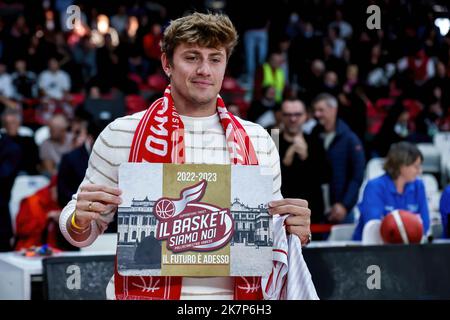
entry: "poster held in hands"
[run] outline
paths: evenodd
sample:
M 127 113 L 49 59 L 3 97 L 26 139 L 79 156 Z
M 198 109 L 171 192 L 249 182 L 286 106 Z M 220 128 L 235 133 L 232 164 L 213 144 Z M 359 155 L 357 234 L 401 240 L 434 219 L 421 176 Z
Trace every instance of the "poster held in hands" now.
M 126 276 L 265 276 L 272 271 L 272 247 L 273 243 L 272 220 L 267 210 L 267 203 L 271 200 L 273 177 L 258 166 L 134 163 L 125 163 L 119 167 L 119 187 L 123 192 L 123 204 L 119 207 L 118 220 L 118 240 L 117 253 L 119 274 Z

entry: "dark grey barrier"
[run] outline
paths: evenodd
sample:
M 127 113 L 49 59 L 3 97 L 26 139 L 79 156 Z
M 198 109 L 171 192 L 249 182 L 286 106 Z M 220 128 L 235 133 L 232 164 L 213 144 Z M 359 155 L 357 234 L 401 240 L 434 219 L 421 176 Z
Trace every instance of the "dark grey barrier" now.
M 427 244 L 427 245 L 354 246 L 350 247 L 304 248 L 303 254 L 312 275 L 319 297 L 324 300 L 329 299 L 450 299 L 450 244 Z M 105 289 L 114 271 L 114 255 L 107 256 L 86 256 L 52 257 L 44 260 L 44 288 L 46 292 L 44 298 L 51 299 L 77 300 L 88 299 L 106 299 Z
M 450 299 L 450 244 L 428 244 L 424 245 L 396 245 L 349 247 L 305 248 L 303 254 L 311 272 L 314 283 L 321 299 Z
M 115 255 L 96 255 L 94 256 L 77 256 L 55 257 L 47 258 L 43 260 L 44 285 L 44 298 L 51 300 L 102 300 L 106 299 L 106 288 L 108 283 L 114 272 L 114 265 Z

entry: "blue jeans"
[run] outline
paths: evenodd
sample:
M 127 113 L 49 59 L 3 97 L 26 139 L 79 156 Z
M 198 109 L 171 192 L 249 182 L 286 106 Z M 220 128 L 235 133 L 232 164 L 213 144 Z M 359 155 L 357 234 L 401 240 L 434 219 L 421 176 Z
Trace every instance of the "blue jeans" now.
M 258 65 L 263 64 L 266 58 L 268 47 L 268 33 L 266 29 L 253 29 L 245 32 L 244 37 L 244 41 L 246 57 L 246 63 L 247 75 L 249 79 L 253 79 L 256 68 L 255 59 L 256 56 Z M 257 48 L 258 53 L 257 58 L 255 52 Z

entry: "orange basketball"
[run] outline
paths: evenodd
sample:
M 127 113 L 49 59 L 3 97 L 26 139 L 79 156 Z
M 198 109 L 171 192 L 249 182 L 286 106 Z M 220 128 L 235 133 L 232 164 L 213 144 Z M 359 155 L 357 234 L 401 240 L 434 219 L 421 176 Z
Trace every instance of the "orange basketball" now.
M 403 244 L 414 243 L 420 243 L 423 233 L 423 227 L 422 222 L 419 215 L 410 212 L 405 210 L 394 210 L 385 216 L 381 224 L 380 230 L 382 239 L 385 243 L 394 244 L 405 243 Z

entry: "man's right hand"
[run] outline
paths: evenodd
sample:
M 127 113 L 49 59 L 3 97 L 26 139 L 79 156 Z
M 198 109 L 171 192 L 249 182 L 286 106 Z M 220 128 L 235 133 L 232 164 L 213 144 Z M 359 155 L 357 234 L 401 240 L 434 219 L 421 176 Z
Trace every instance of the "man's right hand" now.
M 122 193 L 120 189 L 96 184 L 86 184 L 81 187 L 77 197 L 76 208 L 75 223 L 82 228 L 87 228 L 92 220 L 98 220 L 102 214 L 110 213 L 112 209 L 116 209 L 118 205 L 122 203 L 122 199 L 119 197 Z

